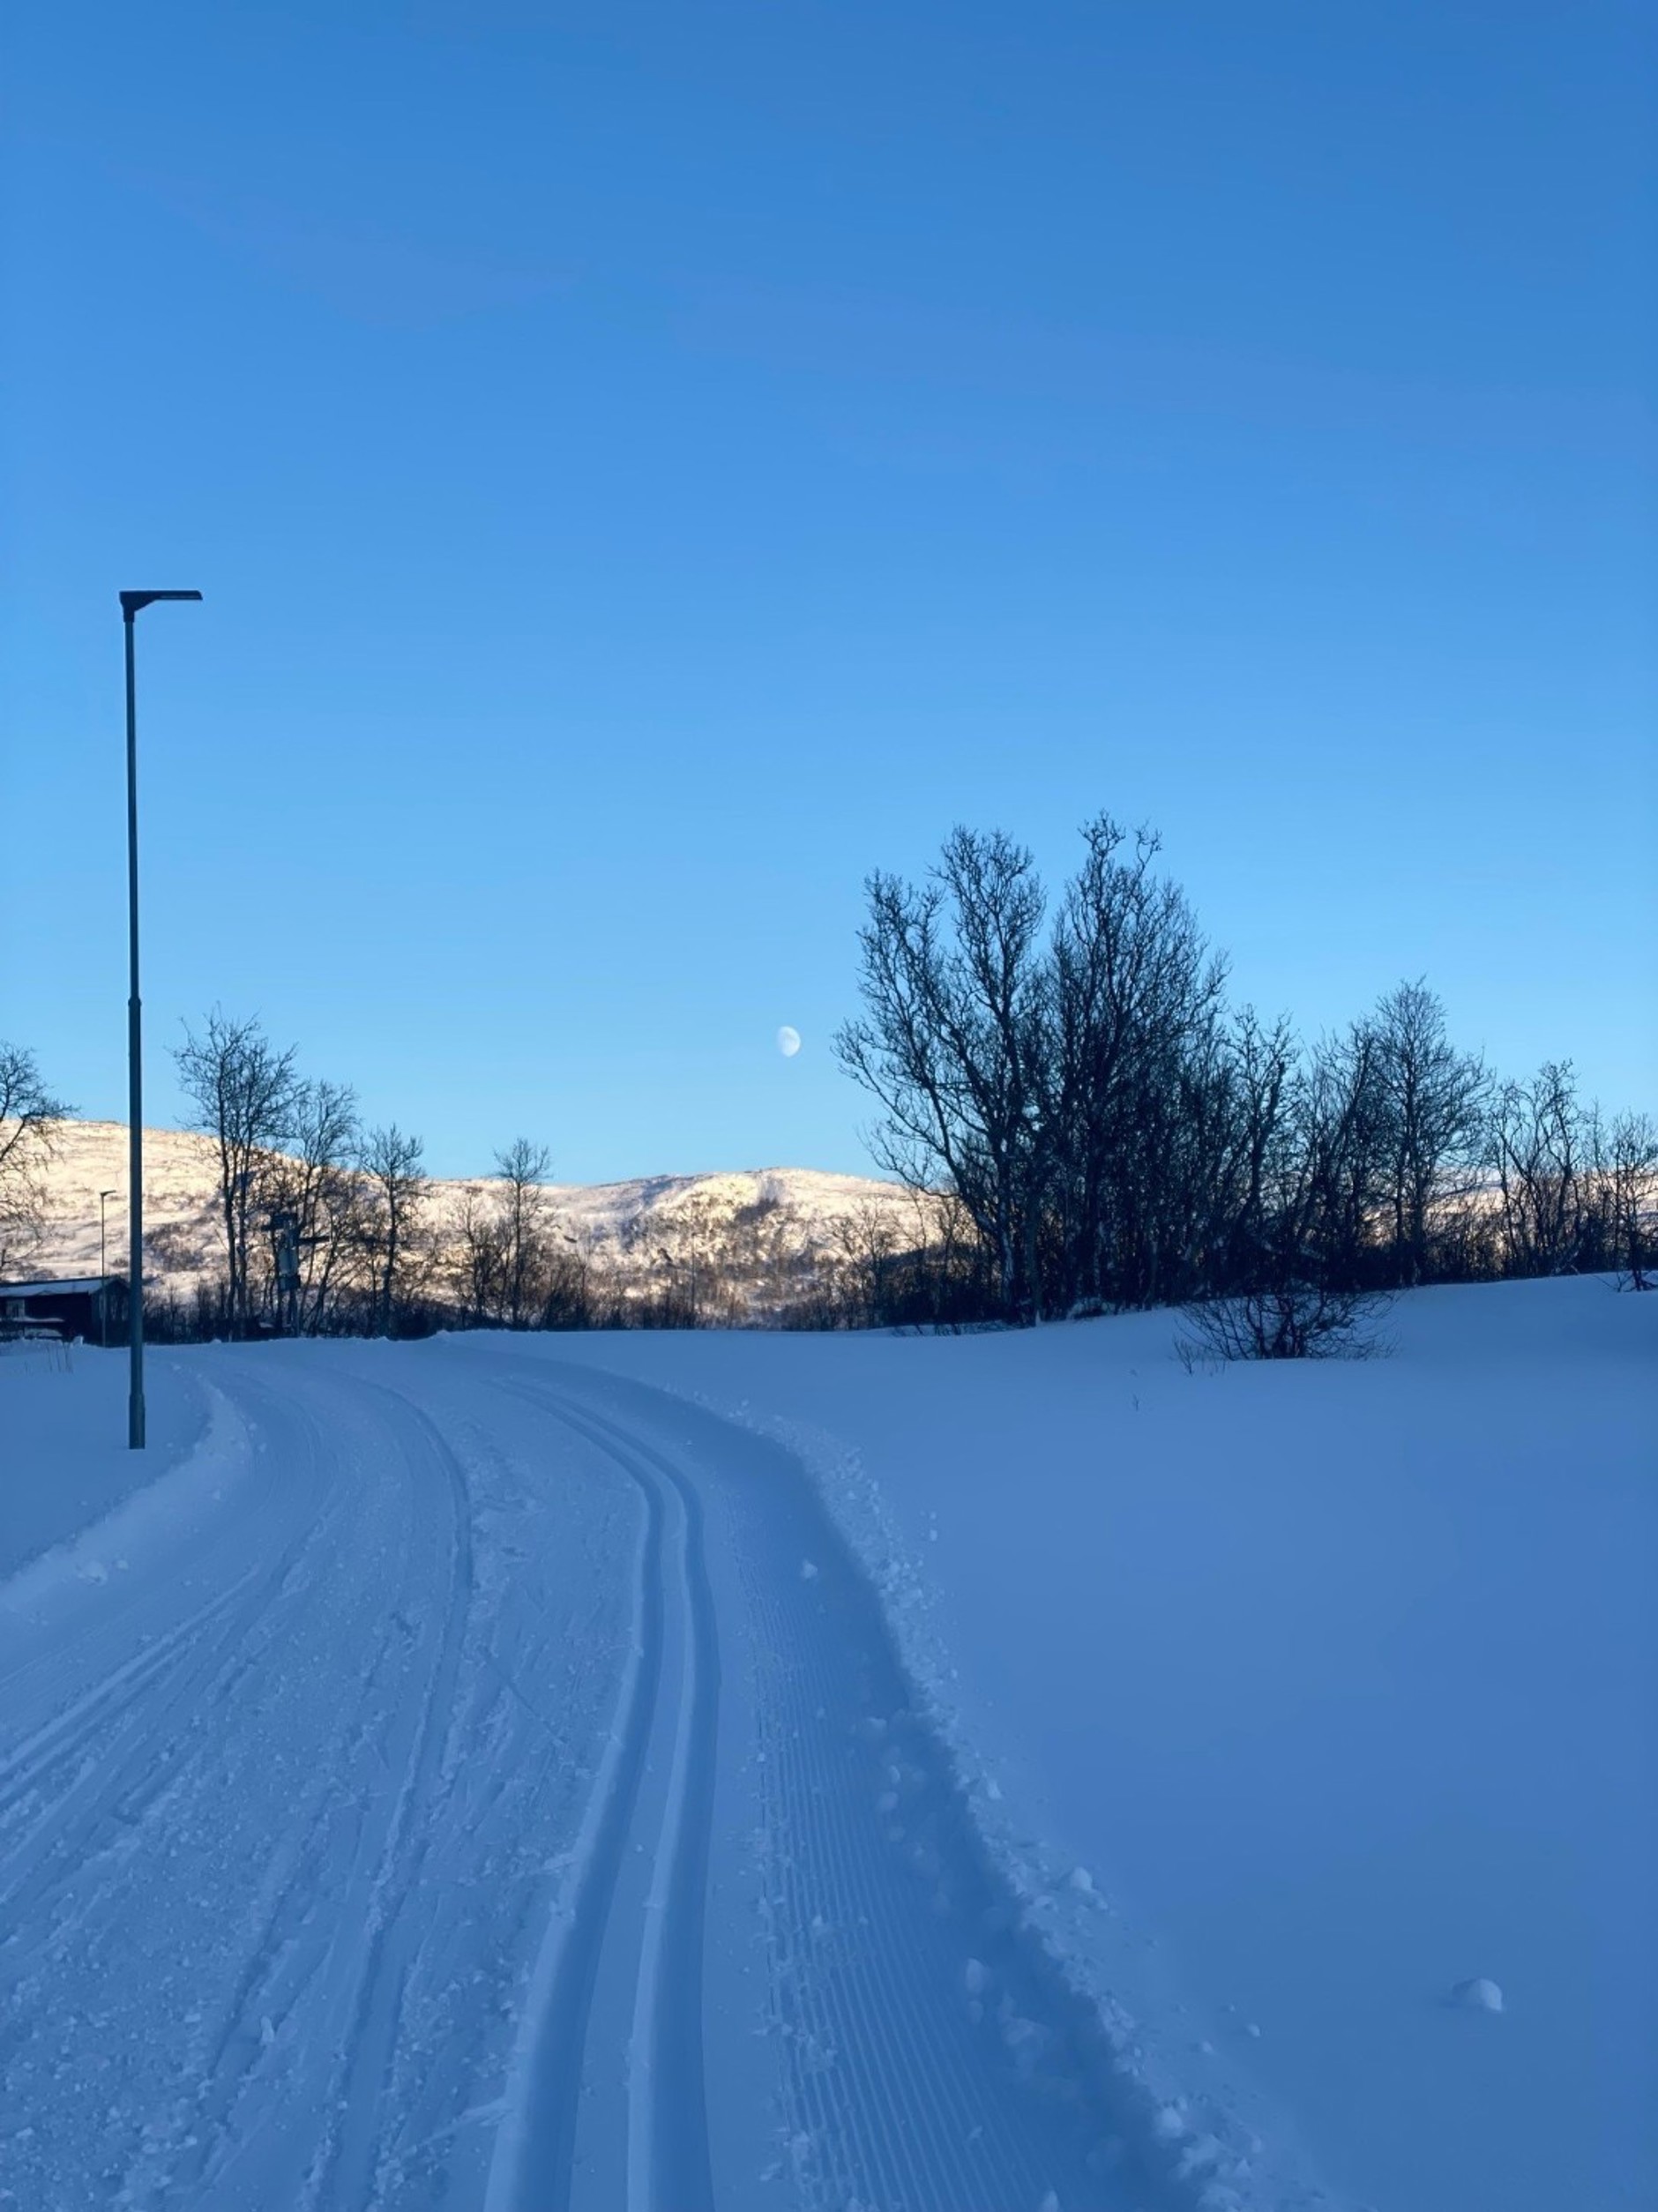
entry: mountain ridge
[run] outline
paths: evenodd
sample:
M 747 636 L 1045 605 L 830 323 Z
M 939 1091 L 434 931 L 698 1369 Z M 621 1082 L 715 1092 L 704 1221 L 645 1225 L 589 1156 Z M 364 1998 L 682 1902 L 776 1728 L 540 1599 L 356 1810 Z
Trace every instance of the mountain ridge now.
M 896 1183 L 813 1169 L 775 1166 L 650 1176 L 593 1184 L 545 1184 L 548 1229 L 609 1261 L 623 1276 L 644 1277 L 660 1259 L 659 1244 L 706 1237 L 715 1243 L 745 1210 L 760 1207 L 780 1214 L 785 1247 L 793 1254 L 833 1249 L 849 1226 L 874 1215 L 900 1244 L 919 1243 L 916 1194 Z M 128 1127 L 124 1123 L 69 1118 L 56 1125 L 42 1179 L 45 1209 L 42 1239 L 27 1272 L 49 1276 L 93 1273 L 100 1268 L 100 1192 L 108 1193 L 101 1265 L 113 1274 L 125 1269 Z M 146 1278 L 184 1294 L 223 1271 L 222 1232 L 217 1214 L 219 1168 L 216 1140 L 206 1133 L 146 1125 L 145 1137 Z M 422 1222 L 439 1234 L 457 1228 L 465 1207 L 502 1187 L 498 1177 L 429 1177 L 422 1207 Z

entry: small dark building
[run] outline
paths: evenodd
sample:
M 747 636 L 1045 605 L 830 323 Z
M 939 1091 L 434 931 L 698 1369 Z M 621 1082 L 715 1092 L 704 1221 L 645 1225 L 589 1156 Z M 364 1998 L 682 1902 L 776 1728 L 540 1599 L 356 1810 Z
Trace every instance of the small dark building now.
M 127 1289 L 125 1279 L 118 1276 L 85 1277 L 0 1282 L 0 1337 L 55 1337 L 67 1341 L 78 1338 L 89 1342 L 118 1341 L 126 1327 Z

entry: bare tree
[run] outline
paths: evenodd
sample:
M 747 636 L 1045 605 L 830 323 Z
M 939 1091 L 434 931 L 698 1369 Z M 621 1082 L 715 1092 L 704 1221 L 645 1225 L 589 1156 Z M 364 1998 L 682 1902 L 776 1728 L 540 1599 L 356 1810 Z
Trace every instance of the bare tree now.
M 1430 1236 L 1435 1213 L 1443 1202 L 1467 1195 L 1478 1164 L 1489 1110 L 1490 1080 L 1479 1057 L 1457 1051 L 1447 1037 L 1443 1004 L 1423 980 L 1402 983 L 1381 1000 L 1371 1027 L 1376 1046 L 1376 1076 L 1387 1118 L 1388 1180 L 1396 1281 L 1407 1285 L 1423 1282 L 1430 1270 Z
M 1606 1146 L 1602 1173 L 1612 1261 L 1626 1287 L 1641 1292 L 1654 1288 L 1658 1280 L 1658 1127 L 1647 1114 L 1632 1113 L 1620 1116 L 1612 1123 Z
M 1183 1292 L 1206 1229 L 1204 1194 L 1215 1184 L 1214 1148 L 1224 1142 L 1224 964 L 1209 950 L 1183 892 L 1154 872 L 1160 841 L 1146 829 L 1133 838 L 1106 814 L 1084 826 L 1085 861 L 1062 897 L 1051 950 L 1051 1037 L 1043 1110 L 1049 1192 L 1056 1214 L 1057 1257 L 1066 1303 L 1146 1303 Z
M 1579 1264 L 1587 1215 L 1586 1175 L 1587 1130 L 1571 1062 L 1546 1062 L 1531 1085 L 1507 1082 L 1497 1094 L 1487 1128 L 1487 1157 L 1495 1175 L 1500 1204 L 1508 1271 L 1519 1274 L 1552 1274 L 1572 1271 Z
M 1359 1020 L 1344 1035 L 1320 1042 L 1294 1088 L 1294 1155 L 1282 1215 L 1285 1229 L 1279 1249 L 1280 1275 L 1356 1288 L 1375 1280 L 1376 1249 L 1386 1190 L 1388 1110 L 1378 1072 L 1380 1052 L 1375 1030 Z
M 297 1327 L 309 1335 L 325 1331 L 360 1244 L 361 1182 L 352 1167 L 359 1136 L 355 1095 L 350 1087 L 318 1080 L 298 1086 L 292 1118 L 292 1154 L 273 1156 L 267 1163 L 264 1193 L 274 1249 L 280 1237 L 291 1236 L 297 1267 L 295 1292 Z
M 0 1041 L 0 1275 L 31 1259 L 43 1227 L 45 1196 L 41 1176 L 53 1151 L 56 1125 L 74 1110 L 47 1088 L 33 1053 L 26 1048 Z
M 513 1330 L 527 1327 L 545 1302 L 549 1268 L 546 1179 L 551 1159 L 547 1148 L 521 1136 L 496 1157 L 500 1192 L 502 1317 Z
M 422 1169 L 423 1142 L 418 1136 L 400 1131 L 394 1124 L 370 1131 L 361 1154 L 361 1166 L 370 1185 L 370 1201 L 362 1234 L 373 1269 L 377 1334 L 392 1334 L 399 1298 L 409 1269 L 414 1234 L 428 1182 Z
M 467 1189 L 452 1247 L 450 1273 L 466 1326 L 476 1326 L 498 1319 L 504 1305 L 505 1233 L 498 1207 L 485 1202 L 477 1192 Z
M 270 1042 L 257 1018 L 236 1021 L 215 1007 L 198 1037 L 186 1024 L 184 1043 L 172 1050 L 181 1085 L 194 1109 L 194 1125 L 215 1139 L 219 1157 L 220 1204 L 227 1250 L 228 1322 L 234 1334 L 246 1334 L 251 1316 L 250 1260 L 253 1223 L 269 1212 L 270 1176 L 275 1153 L 294 1132 L 303 1095 L 294 1046 L 280 1050 Z
M 869 919 L 860 937 L 865 1015 L 840 1030 L 834 1047 L 844 1068 L 878 1100 L 887 1116 L 874 1139 L 881 1163 L 908 1182 L 945 1183 L 958 1192 L 994 1254 L 1003 1310 L 1040 1315 L 1042 1297 L 1037 1235 L 1043 1167 L 1039 1119 L 1046 981 L 1038 944 L 1045 902 L 1030 854 L 998 832 L 982 835 L 960 827 L 950 837 L 931 881 L 919 891 L 880 872 L 868 882 Z
M 665 1265 L 670 1288 L 661 1304 L 667 1326 L 696 1327 L 733 1318 L 731 1291 L 720 1269 L 715 1203 L 706 1190 L 693 1188 L 677 1194 L 674 1203 L 652 1214 L 649 1234 L 654 1238 L 656 1255 Z
M 616 1314 L 620 1302 L 614 1283 L 608 1282 L 600 1257 L 600 1239 L 591 1227 L 554 1232 L 540 1325 L 549 1329 L 580 1328 L 607 1325 L 601 1316 Z
M 847 1273 L 857 1317 L 866 1326 L 877 1326 L 887 1317 L 899 1252 L 899 1240 L 890 1208 L 866 1199 L 836 1219 L 833 1225 L 834 1242 Z

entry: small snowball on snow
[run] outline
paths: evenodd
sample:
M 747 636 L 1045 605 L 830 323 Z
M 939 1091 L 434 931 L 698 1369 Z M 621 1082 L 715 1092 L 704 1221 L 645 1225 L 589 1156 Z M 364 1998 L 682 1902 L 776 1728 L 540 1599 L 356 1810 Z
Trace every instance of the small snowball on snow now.
M 1483 1977 L 1462 1980 L 1454 1984 L 1450 1993 L 1451 2003 L 1460 2007 L 1497 2014 L 1505 2010 L 1501 1989 L 1494 1981 Z
M 964 1984 L 969 1995 L 981 1996 L 987 1987 L 990 1978 L 988 1970 L 982 1962 L 970 1957 L 966 1962 L 963 1971 Z
M 1056 2192 L 1049 2190 L 1045 2193 L 1036 2212 L 1061 2212 L 1060 2201 Z
M 801 1564 L 800 1573 L 802 1580 L 810 1581 L 818 1578 L 819 1570 L 814 1562 L 809 1559 L 803 1559 Z
M 1092 1875 L 1087 1868 L 1079 1865 L 1072 1868 L 1067 1879 L 1069 1887 L 1073 1891 L 1084 1895 L 1092 1896 L 1095 1894 Z
M 1262 2031 L 1258 2023 L 1251 2021 L 1245 2024 L 1244 2033 L 1252 2039 L 1260 2039 Z
M 1160 2141 L 1171 2142 L 1183 2137 L 1186 2132 L 1186 2125 L 1183 2115 L 1178 2108 L 1172 2104 L 1165 2104 L 1158 2110 L 1153 2123 L 1153 2133 Z

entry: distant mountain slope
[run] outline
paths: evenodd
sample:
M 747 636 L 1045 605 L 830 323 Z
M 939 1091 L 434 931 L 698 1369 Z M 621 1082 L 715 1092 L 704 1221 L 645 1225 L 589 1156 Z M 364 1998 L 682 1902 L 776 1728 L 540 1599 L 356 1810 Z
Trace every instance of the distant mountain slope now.
M 915 1199 L 897 1184 L 803 1169 L 773 1168 L 676 1177 L 662 1176 L 601 1185 L 553 1184 L 547 1189 L 553 1228 L 611 1263 L 620 1274 L 645 1277 L 661 1264 L 660 1248 L 666 1244 L 681 1255 L 702 1244 L 718 1251 L 741 1217 L 759 1208 L 774 1216 L 778 1250 L 791 1255 L 833 1248 L 854 1223 L 873 1218 L 887 1223 L 894 1243 L 907 1247 L 919 1241 Z M 127 1131 L 123 1124 L 74 1120 L 61 1125 L 47 1178 L 48 1217 L 45 1240 L 34 1266 L 48 1275 L 94 1270 L 100 1260 L 99 1192 L 107 1191 L 107 1264 L 111 1271 L 125 1268 Z M 146 1271 L 181 1293 L 221 1272 L 223 1246 L 218 1215 L 217 1147 L 205 1135 L 146 1128 L 145 1141 Z M 422 1215 L 428 1226 L 440 1233 L 458 1222 L 467 1199 L 497 1188 L 491 1178 L 433 1179 Z

